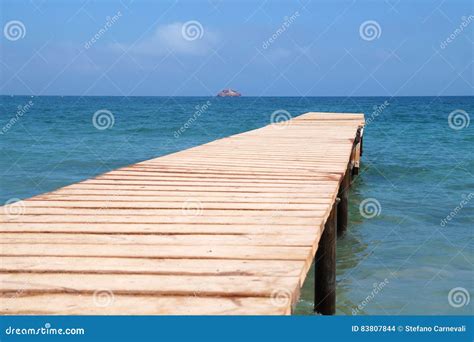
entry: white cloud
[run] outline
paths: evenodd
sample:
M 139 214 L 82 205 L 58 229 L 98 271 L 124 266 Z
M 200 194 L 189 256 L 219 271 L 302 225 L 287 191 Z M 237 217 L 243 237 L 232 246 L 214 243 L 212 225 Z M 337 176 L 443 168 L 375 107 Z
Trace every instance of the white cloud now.
M 185 35 L 183 35 L 183 26 L 186 23 L 178 22 L 169 24 L 158 26 L 154 33 L 150 36 L 132 45 L 123 44 L 121 43 L 113 44 L 112 48 L 119 50 L 131 50 L 128 52 L 145 55 L 154 56 L 158 56 L 166 54 L 170 52 L 179 54 L 192 55 L 205 55 L 212 51 L 212 47 L 216 45 L 218 41 L 218 37 L 217 33 L 210 30 L 203 25 L 203 30 L 200 37 L 193 40 L 186 39 Z
M 267 59 L 275 63 L 286 60 L 292 55 L 292 52 L 288 49 L 277 47 L 279 48 L 269 49 L 264 52 L 266 56 Z

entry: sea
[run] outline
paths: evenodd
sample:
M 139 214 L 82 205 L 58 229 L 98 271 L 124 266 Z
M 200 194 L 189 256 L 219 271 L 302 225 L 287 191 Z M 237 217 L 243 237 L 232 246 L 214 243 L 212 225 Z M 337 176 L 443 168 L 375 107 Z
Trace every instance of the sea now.
M 347 233 L 337 241 L 337 314 L 348 315 L 465 315 L 474 313 L 474 198 L 474 97 L 250 97 L 228 98 L 206 97 L 148 97 L 0 96 L 0 203 L 5 203 L 50 191 L 129 164 L 179 151 L 217 139 L 264 126 L 276 120 L 284 120 L 308 112 L 348 112 L 365 113 L 367 122 L 364 132 L 364 148 L 360 173 L 354 180 L 350 195 L 350 223 Z M 295 313 L 299 315 L 313 315 L 313 272 L 309 271 Z

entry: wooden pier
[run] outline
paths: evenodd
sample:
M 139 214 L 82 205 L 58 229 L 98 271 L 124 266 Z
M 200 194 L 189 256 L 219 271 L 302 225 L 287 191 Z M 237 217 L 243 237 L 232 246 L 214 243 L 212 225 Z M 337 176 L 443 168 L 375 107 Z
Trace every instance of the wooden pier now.
M 290 314 L 299 296 L 299 291 L 315 257 L 315 311 L 324 314 L 333 314 L 335 310 L 335 256 L 336 232 L 341 235 L 347 226 L 347 190 L 359 166 L 364 120 L 363 114 L 307 113 L 291 120 L 221 139 L 183 151 L 121 168 L 57 190 L 2 207 L 0 213 L 1 258 L 0 267 L 0 313 L 5 314 L 137 314 L 146 315 L 169 314 L 278 314 Z

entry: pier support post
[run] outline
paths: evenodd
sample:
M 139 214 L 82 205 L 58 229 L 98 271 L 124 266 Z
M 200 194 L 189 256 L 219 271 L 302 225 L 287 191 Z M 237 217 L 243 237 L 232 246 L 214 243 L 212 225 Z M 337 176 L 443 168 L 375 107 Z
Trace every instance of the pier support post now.
M 336 302 L 336 241 L 337 219 L 337 208 L 338 204 L 336 200 L 333 206 L 330 214 L 326 222 L 325 227 L 319 242 L 319 246 L 316 254 L 315 263 L 315 282 L 314 305 L 314 311 L 323 315 L 331 315 L 335 314 Z
M 341 182 L 339 189 L 338 196 L 340 200 L 337 206 L 337 235 L 338 237 L 342 236 L 348 227 L 348 210 L 349 206 L 348 202 L 349 198 L 349 192 L 351 184 L 351 169 L 350 165 L 349 165 Z
M 353 162 L 352 169 L 352 176 L 355 176 L 359 174 L 360 162 L 360 158 L 362 154 L 363 132 L 363 127 L 359 127 L 355 138 L 353 146 L 353 150 L 351 158 L 352 164 Z

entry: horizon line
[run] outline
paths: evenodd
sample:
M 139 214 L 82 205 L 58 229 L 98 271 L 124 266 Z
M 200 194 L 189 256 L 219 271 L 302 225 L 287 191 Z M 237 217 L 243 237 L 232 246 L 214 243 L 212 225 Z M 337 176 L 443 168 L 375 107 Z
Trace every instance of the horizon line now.
M 359 95 L 355 96 L 339 95 L 313 95 L 309 96 L 287 95 L 267 95 L 263 96 L 251 95 L 244 95 L 230 98 L 237 98 L 241 97 L 246 98 L 286 98 L 290 97 L 299 98 L 362 98 L 370 97 L 385 98 L 416 97 L 474 97 L 474 94 L 468 95 L 462 94 L 464 95 L 398 95 L 394 96 L 390 95 Z M 120 97 L 124 98 L 129 97 L 158 97 L 162 98 L 179 97 L 184 97 L 195 98 L 199 97 L 218 98 L 227 98 L 225 97 L 220 97 L 216 95 L 54 95 L 48 94 L 48 95 L 14 94 L 0 94 L 0 96 L 5 97 Z

